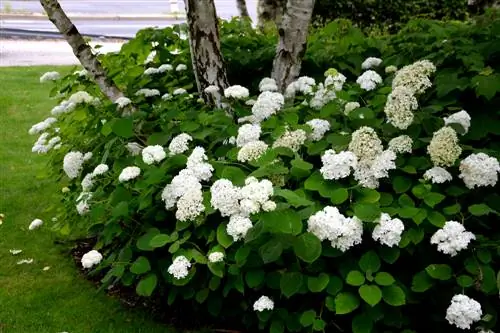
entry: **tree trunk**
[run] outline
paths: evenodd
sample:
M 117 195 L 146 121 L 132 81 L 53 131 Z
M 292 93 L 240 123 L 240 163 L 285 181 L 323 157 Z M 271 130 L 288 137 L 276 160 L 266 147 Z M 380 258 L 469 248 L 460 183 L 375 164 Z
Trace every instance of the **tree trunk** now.
M 187 19 L 189 34 L 189 39 L 192 62 L 198 90 L 204 100 L 208 103 L 220 106 L 220 102 L 213 96 L 218 94 L 211 94 L 204 91 L 209 86 L 216 86 L 222 90 L 228 87 L 228 81 L 224 62 L 220 47 L 218 24 L 215 7 L 213 0 L 185 0 Z
M 92 52 L 91 48 L 82 37 L 78 30 L 67 16 L 59 4 L 57 0 L 40 0 L 40 2 L 47 14 L 49 19 L 57 28 L 72 48 L 75 55 L 79 60 L 81 64 L 88 72 L 91 77 L 96 83 L 104 94 L 112 101 L 115 102 L 117 98 L 125 96 L 108 77 L 106 72 L 97 58 Z
M 247 9 L 246 0 L 236 0 L 237 6 L 238 9 L 241 17 L 250 17 L 249 13 Z
M 314 6 L 315 0 L 288 0 L 284 17 L 279 32 L 280 39 L 278 44 L 275 58 L 273 63 L 272 78 L 274 78 L 280 91 L 284 91 L 287 86 L 299 76 L 301 67 L 302 59 L 305 53 L 307 45 L 308 28 L 310 23 Z
M 257 8 L 258 20 L 258 27 L 262 30 L 267 22 L 274 22 L 278 27 L 280 26 L 285 9 L 286 5 L 286 0 L 258 0 Z

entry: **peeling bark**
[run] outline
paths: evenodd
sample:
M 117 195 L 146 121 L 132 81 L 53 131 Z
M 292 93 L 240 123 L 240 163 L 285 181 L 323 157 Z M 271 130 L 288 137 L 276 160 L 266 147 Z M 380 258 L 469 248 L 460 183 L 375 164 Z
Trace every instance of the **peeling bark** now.
M 215 6 L 213 0 L 185 0 L 188 27 L 189 31 L 189 39 L 193 69 L 194 69 L 196 80 L 198 90 L 205 102 L 212 104 L 220 105 L 220 101 L 215 100 L 214 96 L 205 92 L 205 88 L 211 85 L 217 86 L 221 91 L 229 86 L 224 62 L 220 47 L 220 43 L 218 23 Z
M 237 6 L 238 9 L 241 17 L 250 17 L 247 7 L 246 2 L 246 0 L 236 0 Z
M 274 78 L 280 91 L 284 91 L 287 86 L 299 76 L 303 57 L 306 51 L 307 43 L 308 29 L 311 19 L 314 6 L 315 0 L 288 0 L 282 24 L 278 31 L 280 37 L 273 65 L 272 78 Z
M 40 2 L 46 12 L 49 19 L 57 28 L 64 37 L 73 50 L 73 52 L 80 62 L 82 66 L 86 69 L 91 77 L 96 83 L 104 94 L 113 102 L 118 98 L 125 96 L 108 77 L 106 72 L 97 58 L 92 52 L 91 48 L 86 42 L 75 26 L 67 16 L 59 4 L 57 0 L 40 0 Z
M 267 22 L 273 22 L 279 27 L 281 24 L 285 9 L 286 5 L 286 0 L 258 0 L 257 8 L 258 20 L 258 26 L 261 30 Z

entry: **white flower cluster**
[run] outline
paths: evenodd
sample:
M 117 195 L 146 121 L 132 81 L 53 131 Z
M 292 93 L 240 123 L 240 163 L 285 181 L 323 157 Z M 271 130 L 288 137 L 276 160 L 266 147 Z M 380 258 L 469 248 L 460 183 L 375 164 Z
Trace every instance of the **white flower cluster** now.
M 468 157 L 461 161 L 459 168 L 461 172 L 459 176 L 464 182 L 469 189 L 473 189 L 474 187 L 495 186 L 498 180 L 498 174 L 500 171 L 500 165 L 498 160 L 483 153 L 470 154 Z
M 325 72 L 325 78 L 324 85 L 325 87 L 329 87 L 333 86 L 334 90 L 338 91 L 342 90 L 343 86 L 346 81 L 347 78 L 341 73 L 334 69 L 330 69 Z
M 326 150 L 324 154 L 321 158 L 323 165 L 320 170 L 321 173 L 324 179 L 332 180 L 332 179 L 336 180 L 347 177 L 351 174 L 351 169 L 356 169 L 357 165 L 357 159 L 356 155 L 348 151 L 344 151 L 337 154 L 333 149 L 329 149 L 331 150 Z
M 331 246 L 344 252 L 356 244 L 360 244 L 362 240 L 363 226 L 361 221 L 356 217 L 346 217 L 340 213 L 336 207 L 327 206 L 322 210 L 309 217 L 308 222 L 308 231 L 318 237 L 321 241 L 326 240 L 331 241 Z
M 154 61 L 155 58 L 157 54 L 156 50 L 154 50 L 150 52 L 144 62 L 144 64 L 148 64 Z
M 51 81 L 55 81 L 61 78 L 59 73 L 55 71 L 50 71 L 52 72 L 47 72 L 43 74 L 40 78 L 40 83 L 48 82 Z
M 261 131 L 261 126 L 258 124 L 245 124 L 241 126 L 240 126 L 238 130 L 238 135 L 236 139 L 236 143 L 237 147 L 242 147 L 248 143 L 256 141 L 258 141 L 260 137 Z
M 92 192 L 82 191 L 76 201 L 77 203 L 76 208 L 79 215 L 84 215 L 90 211 L 90 206 L 89 202 L 92 198 Z
M 208 255 L 208 260 L 210 263 L 214 263 L 221 262 L 223 261 L 225 256 L 223 252 L 220 252 L 216 251 L 218 252 L 213 252 Z
M 208 86 L 204 89 L 205 94 L 206 93 L 211 94 L 215 94 L 219 92 L 220 90 L 220 88 L 218 86 L 214 85 L 210 85 Z
M 305 123 L 311 127 L 313 131 L 309 136 L 313 141 L 318 141 L 322 139 L 326 132 L 330 130 L 330 124 L 327 120 L 319 119 L 313 119 L 308 121 Z
M 445 126 L 452 124 L 458 124 L 464 129 L 464 133 L 463 134 L 467 133 L 469 129 L 471 124 L 470 125 L 471 118 L 469 114 L 464 110 L 462 110 L 462 111 L 454 113 L 448 117 L 443 118 L 445 123 Z
M 186 168 L 180 171 L 172 180 L 170 184 L 166 185 L 161 195 L 162 199 L 165 203 L 165 208 L 170 209 L 177 205 L 176 218 L 180 221 L 191 221 L 201 214 L 205 209 L 203 202 L 203 195 L 201 181 L 208 181 L 212 175 L 213 168 L 210 164 L 206 162 L 207 158 L 205 151 L 202 147 L 196 147 L 188 158 Z
M 125 167 L 121 172 L 119 176 L 119 181 L 123 183 L 123 182 L 127 182 L 136 178 L 140 175 L 141 171 L 141 169 L 139 167 L 135 166 L 128 166 L 130 167 Z
M 401 135 L 390 140 L 388 144 L 388 148 L 398 154 L 405 153 L 411 153 L 412 151 L 413 140 L 407 135 Z
M 90 268 L 94 266 L 94 265 L 98 265 L 102 260 L 103 258 L 102 254 L 95 250 L 91 250 L 83 255 L 81 259 L 81 263 L 84 269 L 85 268 Z
M 179 95 L 187 94 L 187 90 L 183 88 L 179 88 L 175 89 L 172 93 L 174 96 Z
M 387 117 L 387 121 L 395 127 L 401 129 L 406 129 L 413 123 L 414 117 L 413 111 L 418 108 L 418 102 L 412 91 L 407 86 L 396 86 L 388 96 L 384 109 L 384 111 Z
M 49 139 L 48 140 L 49 134 L 48 132 L 43 132 L 39 137 L 35 143 L 32 148 L 32 152 L 35 153 L 44 154 L 51 150 L 52 149 L 59 149 L 61 146 L 61 139 L 59 136 L 53 137 Z
M 178 64 L 180 65 L 177 65 L 175 70 L 178 72 L 184 71 L 187 70 L 187 65 L 183 64 Z
M 461 223 L 454 221 L 447 221 L 443 227 L 443 228 L 434 233 L 434 234 L 431 238 L 431 244 L 437 244 L 438 248 L 438 251 L 448 254 L 453 257 L 461 250 L 466 249 L 471 240 L 475 240 L 475 235 L 472 233 L 467 231 Z
M 74 105 L 83 104 L 89 104 L 96 105 L 99 101 L 99 99 L 90 95 L 90 94 L 85 91 L 78 91 L 71 95 L 68 99 L 69 103 L 73 103 Z
M 162 64 L 161 66 L 157 68 L 153 67 L 147 68 L 144 73 L 146 75 L 151 75 L 158 74 L 173 70 L 173 66 L 169 64 Z
M 259 123 L 267 119 L 279 111 L 283 107 L 284 103 L 284 97 L 280 92 L 265 91 L 260 94 L 255 102 L 252 107 L 252 116 L 244 117 L 238 120 L 240 122 L 249 121 L 252 123 Z
M 186 257 L 181 255 L 181 256 L 176 257 L 173 261 L 173 262 L 168 268 L 168 273 L 174 276 L 175 279 L 182 279 L 188 276 L 189 274 L 189 268 L 191 267 L 191 263 L 190 262 Z
M 310 107 L 314 109 L 319 110 L 327 104 L 336 98 L 336 94 L 335 91 L 324 86 L 323 83 L 319 83 L 309 103 Z
M 87 77 L 89 76 L 89 72 L 85 69 L 81 69 L 83 70 L 78 70 L 73 73 L 75 75 L 79 77 L 83 77 L 81 78 Z
M 136 156 L 140 154 L 143 148 L 141 145 L 135 142 L 128 142 L 125 147 L 132 156 Z
M 62 114 L 72 112 L 75 108 L 76 106 L 77 105 L 67 100 L 63 100 L 60 104 L 56 106 L 51 110 L 51 114 L 55 116 L 61 115 Z
M 277 85 L 275 80 L 271 78 L 264 78 L 260 81 L 259 86 L 259 90 L 260 92 L 269 91 L 277 91 L 278 89 Z
M 430 156 L 431 160 L 435 166 L 452 166 L 461 154 L 462 150 L 459 144 L 459 142 L 456 131 L 450 127 L 445 126 L 433 134 L 433 137 L 427 148 L 427 150 Z
M 181 133 L 172 139 L 169 145 L 168 149 L 170 153 L 171 156 L 174 155 L 183 153 L 189 149 L 189 142 L 192 141 L 192 137 L 189 135 L 185 133 Z
M 303 77 L 300 77 L 295 81 L 288 85 L 286 89 L 285 94 L 287 98 L 291 98 L 294 97 L 297 92 L 300 92 L 304 94 L 311 94 L 313 91 L 313 87 L 316 86 L 316 82 L 313 78 L 305 76 L 301 76 Z
M 275 141 L 272 147 L 275 148 L 282 147 L 289 148 L 294 151 L 297 152 L 307 139 L 307 133 L 301 129 L 290 131 L 288 130 L 281 136 Z
M 368 69 L 372 68 L 377 67 L 382 63 L 382 59 L 374 57 L 369 57 L 365 59 L 361 65 L 362 69 Z
M 396 66 L 392 65 L 390 65 L 385 68 L 385 73 L 387 73 L 388 74 L 397 72 L 397 70 L 398 70 Z
M 360 107 L 360 104 L 357 102 L 347 102 L 344 107 L 344 114 L 347 115 L 352 111 Z
M 386 213 L 382 213 L 378 221 L 377 225 L 374 229 L 372 234 L 372 238 L 382 244 L 386 245 L 390 247 L 398 245 L 401 240 L 401 235 L 404 230 L 404 226 L 403 222 L 399 219 L 395 218 L 391 219 L 390 215 Z
M 152 89 L 144 88 L 143 89 L 139 89 L 135 94 L 136 96 L 140 96 L 151 97 L 158 96 L 160 95 L 160 91 L 156 89 Z
M 434 167 L 430 169 L 429 169 L 425 172 L 423 176 L 425 180 L 429 180 L 433 183 L 438 184 L 450 181 L 453 179 L 452 175 L 445 169 L 441 167 Z
M 172 95 L 168 93 L 166 93 L 162 95 L 161 98 L 162 100 L 166 101 L 172 99 Z
M 84 161 L 86 160 L 85 155 L 78 151 L 74 152 L 73 151 L 66 154 L 63 160 L 63 169 L 69 178 L 72 179 L 77 178 L 80 173 L 82 169 Z
M 273 310 L 274 308 L 274 303 L 269 297 L 265 296 L 261 296 L 254 304 L 253 307 L 254 311 L 263 312 L 261 311 L 269 310 Z
M 145 164 L 151 165 L 151 164 L 160 162 L 167 157 L 164 149 L 162 146 L 158 145 L 152 145 L 154 146 L 149 146 L 145 147 L 142 151 L 142 157 Z
M 266 152 L 268 148 L 268 146 L 265 142 L 258 140 L 259 141 L 254 141 L 247 143 L 238 151 L 237 160 L 241 162 L 244 162 L 256 160 Z
M 373 128 L 365 126 L 358 128 L 352 135 L 352 138 L 350 143 L 348 149 L 356 155 L 359 161 L 364 162 L 371 162 L 375 159 L 377 155 L 381 154 L 383 150 L 382 141 L 378 138 L 377 134 Z
M 30 224 L 28 228 L 29 230 L 33 230 L 39 228 L 43 223 L 44 222 L 40 219 L 34 219 Z
M 451 324 L 456 326 L 461 329 L 470 329 L 471 324 L 481 319 L 482 313 L 481 305 L 476 301 L 463 294 L 458 294 L 453 297 L 451 303 L 446 312 L 446 320 Z
M 372 70 L 367 70 L 361 75 L 357 78 L 356 83 L 358 83 L 363 90 L 370 91 L 375 89 L 378 84 L 382 83 L 382 77 L 376 72 Z
M 118 105 L 119 108 L 123 108 L 131 104 L 131 100 L 128 98 L 123 96 L 118 98 L 117 98 L 114 103 Z
M 219 210 L 222 216 L 229 216 L 230 218 L 227 228 L 228 234 L 232 236 L 235 241 L 244 238 L 249 229 L 253 226 L 249 216 L 253 214 L 258 213 L 261 209 L 265 211 L 271 211 L 275 209 L 277 205 L 269 199 L 273 194 L 273 186 L 271 182 L 265 179 L 260 181 L 253 177 L 250 177 L 245 180 L 245 186 L 241 187 L 236 186 L 230 181 L 226 179 L 218 179 L 211 187 L 211 204 L 214 209 Z
M 56 121 L 57 123 L 57 119 L 53 117 L 50 117 L 46 119 L 45 120 L 34 125 L 30 128 L 29 133 L 31 135 L 38 134 L 46 130 L 52 126 Z
M 422 60 L 414 63 L 410 65 L 405 66 L 396 72 L 395 76 L 393 80 L 392 85 L 393 89 L 399 86 L 404 86 L 408 88 L 414 94 L 420 94 L 432 86 L 432 82 L 430 81 L 429 76 L 433 74 L 437 70 L 433 63 L 427 60 Z
M 249 90 L 246 88 L 240 85 L 234 85 L 229 87 L 224 90 L 224 95 L 226 98 L 241 99 L 245 99 L 249 97 Z

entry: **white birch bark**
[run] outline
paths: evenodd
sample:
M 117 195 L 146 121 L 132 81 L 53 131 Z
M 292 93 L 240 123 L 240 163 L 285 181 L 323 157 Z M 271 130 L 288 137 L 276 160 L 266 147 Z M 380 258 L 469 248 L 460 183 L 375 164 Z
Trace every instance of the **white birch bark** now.
M 273 63 L 272 78 L 275 79 L 280 91 L 284 91 L 287 86 L 299 76 L 303 57 L 306 51 L 307 43 L 308 30 L 314 7 L 315 0 L 288 0 L 282 24 L 279 28 L 279 40 L 275 58 Z
M 250 17 L 247 7 L 246 0 L 236 0 L 237 6 L 238 9 L 241 17 Z
M 261 30 L 265 26 L 267 22 L 273 22 L 279 27 L 281 23 L 283 16 L 286 4 L 286 0 L 258 0 L 257 7 L 258 22 L 258 26 Z

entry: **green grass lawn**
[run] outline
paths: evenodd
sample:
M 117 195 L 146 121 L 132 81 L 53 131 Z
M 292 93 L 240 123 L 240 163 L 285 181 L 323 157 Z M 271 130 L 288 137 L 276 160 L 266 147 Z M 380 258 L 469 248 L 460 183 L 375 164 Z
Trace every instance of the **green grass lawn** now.
M 56 333 L 60 332 L 79 333 L 138 333 L 173 332 L 169 327 L 150 321 L 147 314 L 123 308 L 118 301 L 96 291 L 95 287 L 79 274 L 66 248 L 54 244 L 54 236 L 50 230 L 52 216 L 47 209 L 53 202 L 53 194 L 60 190 L 57 184 L 36 178 L 46 166 L 47 157 L 31 153 L 31 147 L 38 137 L 27 134 L 31 125 L 45 119 L 56 102 L 48 97 L 52 84 L 39 84 L 39 76 L 48 70 L 56 70 L 62 73 L 73 69 L 69 67 L 20 67 L 16 68 L 0 68 L 0 212 L 6 215 L 0 229 L 0 333 Z M 41 218 L 45 223 L 40 229 L 29 231 L 28 227 L 33 218 Z M 33 264 L 16 265 L 17 260 L 33 258 Z M 16 248 L 24 251 L 14 257 L 8 250 Z M 42 269 L 47 266 L 51 267 L 46 272 Z

